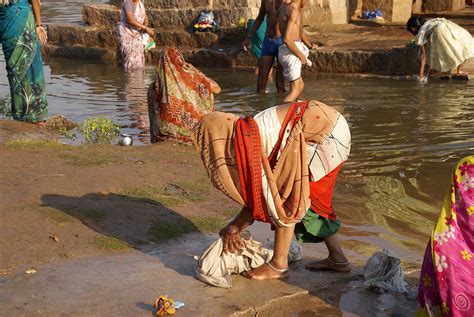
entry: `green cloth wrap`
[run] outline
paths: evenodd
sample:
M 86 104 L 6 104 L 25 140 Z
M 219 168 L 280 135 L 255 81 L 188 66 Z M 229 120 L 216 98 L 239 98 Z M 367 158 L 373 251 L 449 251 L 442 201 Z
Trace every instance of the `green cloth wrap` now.
M 263 40 L 265 36 L 266 30 L 266 15 L 261 25 L 257 31 L 252 37 L 252 41 L 251 50 L 252 53 L 258 60 L 260 57 L 263 44 Z M 255 21 L 253 19 L 249 19 L 247 23 L 247 28 L 249 31 L 252 27 Z
M 300 223 L 296 224 L 295 229 L 295 235 L 298 241 L 301 242 L 318 243 L 324 241 L 324 238 L 328 237 L 335 234 L 339 229 L 341 225 L 340 221 L 327 219 L 321 216 L 310 209 L 309 209 Z

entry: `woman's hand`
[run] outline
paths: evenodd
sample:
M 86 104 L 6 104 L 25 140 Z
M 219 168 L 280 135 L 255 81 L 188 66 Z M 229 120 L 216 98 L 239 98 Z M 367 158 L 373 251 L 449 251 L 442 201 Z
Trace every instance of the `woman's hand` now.
M 250 49 L 251 45 L 251 36 L 247 36 L 243 42 L 242 43 L 242 44 L 244 51 L 248 51 Z
M 426 76 L 420 75 L 419 77 L 418 75 L 417 81 L 422 84 L 427 84 L 428 82 L 428 76 Z
M 43 44 L 47 42 L 47 33 L 43 26 L 41 25 L 40 25 L 36 27 L 36 31 L 40 42 L 41 43 Z
M 222 237 L 223 241 L 223 252 L 228 255 L 228 252 L 235 253 L 242 250 L 245 246 L 245 244 L 241 237 L 239 229 L 234 225 L 229 224 L 225 227 L 219 231 L 219 235 Z
M 154 38 L 153 37 L 155 33 L 153 29 L 148 27 L 144 27 L 146 28 L 144 29 L 146 33 L 150 35 L 150 37 Z

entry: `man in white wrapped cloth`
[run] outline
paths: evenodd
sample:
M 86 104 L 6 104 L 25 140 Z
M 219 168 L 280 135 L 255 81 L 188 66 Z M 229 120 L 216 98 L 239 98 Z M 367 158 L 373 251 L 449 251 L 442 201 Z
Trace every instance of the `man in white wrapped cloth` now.
M 304 5 L 304 0 L 284 0 L 279 10 L 279 23 L 280 31 L 283 36 L 283 45 L 279 46 L 278 59 L 283 68 L 283 74 L 286 80 L 291 83 L 291 90 L 284 100 L 286 102 L 292 102 L 297 100 L 303 92 L 304 87 L 304 83 L 301 76 L 302 65 L 306 65 L 311 66 L 311 62 L 308 59 L 309 51 L 308 47 L 311 47 L 303 32 L 302 23 L 302 9 Z

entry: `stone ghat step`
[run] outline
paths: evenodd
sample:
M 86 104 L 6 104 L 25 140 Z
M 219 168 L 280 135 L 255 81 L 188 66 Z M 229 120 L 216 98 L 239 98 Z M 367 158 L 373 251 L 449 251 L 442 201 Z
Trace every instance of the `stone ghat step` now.
M 48 43 L 60 46 L 82 46 L 94 48 L 105 48 L 116 49 L 119 45 L 115 27 L 93 26 L 84 26 L 73 24 L 48 24 Z M 222 29 L 219 33 L 202 32 L 189 33 L 181 29 L 175 30 L 163 30 L 155 34 L 154 38 L 155 42 L 158 46 L 170 46 L 194 48 L 202 48 L 211 47 L 217 44 L 223 45 L 241 43 L 245 36 L 246 32 L 244 29 L 235 28 L 231 29 Z
M 145 4 L 147 8 L 162 9 L 174 9 L 176 8 L 185 9 L 201 7 L 205 7 L 209 8 L 213 10 L 218 9 L 225 9 L 232 8 L 249 7 L 256 8 L 260 6 L 261 0 L 146 0 Z M 122 0 L 111 0 L 110 3 L 120 7 Z
M 185 59 L 189 62 L 198 67 L 217 68 L 249 67 L 256 64 L 255 58 L 251 55 L 247 53 L 243 54 L 234 49 L 226 49 L 222 51 L 203 48 L 199 49 L 181 48 L 180 51 Z M 41 50 L 43 57 L 47 60 L 48 58 L 87 59 L 100 60 L 104 62 L 112 62 L 120 64 L 120 57 L 117 50 L 106 48 L 78 46 L 61 46 L 50 44 L 41 45 Z M 145 57 L 147 63 L 156 64 L 159 59 L 159 55 L 163 47 L 158 47 L 146 53 Z
M 179 8 L 165 9 L 161 9 L 147 8 L 147 14 L 149 19 L 150 25 L 159 31 L 164 28 L 187 27 L 191 27 L 201 11 L 208 9 L 202 6 L 196 7 L 183 9 Z M 115 25 L 120 19 L 120 7 L 108 4 L 87 4 L 83 6 L 82 16 L 85 23 L 91 25 L 99 25 L 108 26 Z M 213 9 L 214 14 L 219 27 L 235 27 L 240 17 L 252 18 L 257 16 L 258 12 L 258 8 L 242 7 L 236 8 L 229 8 Z
M 401 75 L 416 74 L 419 67 L 416 48 L 398 48 L 388 51 L 376 51 L 372 52 L 364 51 L 325 52 L 314 50 L 310 51 L 309 58 L 313 63 L 311 67 L 305 67 L 304 71 L 315 72 L 340 73 L 369 73 L 391 75 Z M 251 53 L 243 51 L 240 47 L 232 46 L 222 46 L 214 48 L 179 48 L 186 60 L 198 67 L 217 68 L 229 68 L 252 67 L 256 66 L 256 60 Z M 119 57 L 116 49 L 99 47 L 71 46 L 62 46 L 49 44 L 41 46 L 43 57 L 80 58 L 119 62 Z M 146 54 L 147 63 L 157 63 L 161 47 L 157 47 Z

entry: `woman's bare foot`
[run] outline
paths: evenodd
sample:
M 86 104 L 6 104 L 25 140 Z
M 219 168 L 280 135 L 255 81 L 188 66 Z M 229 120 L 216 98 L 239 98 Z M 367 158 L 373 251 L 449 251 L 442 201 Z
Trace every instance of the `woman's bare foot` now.
M 469 72 L 461 70 L 457 72 L 456 75 L 459 76 L 468 76 L 469 74 Z
M 327 258 L 323 260 L 313 261 L 306 265 L 306 269 L 311 270 L 328 270 L 338 272 L 350 272 L 351 268 L 350 266 L 350 262 L 336 262 L 328 258 Z
M 283 279 L 289 277 L 289 270 L 288 268 L 284 269 L 281 269 L 276 267 L 269 262 L 258 267 L 242 274 L 249 279 L 259 280 L 274 279 Z
M 468 76 L 469 74 L 469 72 L 464 71 L 464 69 L 463 68 L 466 62 L 465 60 L 464 62 L 459 65 L 456 70 L 456 75 L 459 76 Z

